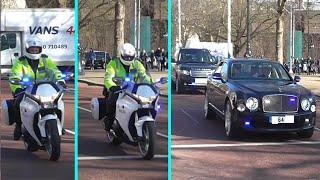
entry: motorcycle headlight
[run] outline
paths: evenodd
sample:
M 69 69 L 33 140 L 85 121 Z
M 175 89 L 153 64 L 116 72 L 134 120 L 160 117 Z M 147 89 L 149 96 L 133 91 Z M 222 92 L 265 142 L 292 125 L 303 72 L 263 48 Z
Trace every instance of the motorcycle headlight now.
M 303 98 L 305 99 L 302 99 L 301 104 L 301 108 L 305 111 L 309 111 L 311 106 L 311 102 L 306 98 Z
M 249 97 L 251 98 L 248 98 L 246 102 L 246 106 L 250 111 L 254 111 L 257 110 L 258 106 L 258 99 L 253 97 Z
M 42 105 L 44 109 L 48 109 L 56 107 L 55 106 L 53 102 L 42 102 Z

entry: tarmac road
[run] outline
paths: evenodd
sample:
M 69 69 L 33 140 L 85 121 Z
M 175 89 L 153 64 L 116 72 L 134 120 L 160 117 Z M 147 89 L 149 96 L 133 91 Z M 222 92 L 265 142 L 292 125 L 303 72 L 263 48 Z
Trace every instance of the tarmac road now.
M 317 129 L 311 139 L 300 139 L 294 134 L 248 134 L 243 139 L 231 140 L 227 139 L 224 133 L 224 122 L 218 119 L 210 120 L 205 120 L 203 111 L 204 95 L 199 92 L 194 95 L 188 94 L 177 95 L 176 93 L 172 97 L 173 106 L 172 129 L 172 167 L 173 179 L 320 179 L 320 128 L 320 103 L 318 103 L 317 110 Z
M 34 180 L 38 179 L 40 180 L 61 179 L 72 180 L 74 177 L 74 134 L 73 136 L 74 128 L 74 94 L 71 92 L 65 94 L 63 99 L 65 104 L 66 113 L 65 120 L 65 127 L 68 132 L 62 136 L 61 152 L 61 156 L 58 162 L 53 162 L 48 160 L 47 152 L 40 150 L 36 152 L 32 153 L 26 151 L 22 140 L 18 141 L 13 141 L 13 132 L 14 126 L 6 126 L 2 121 L 0 126 L 1 138 L 1 179 L 4 180 L 8 179 L 12 180 L 19 179 L 30 179 Z M 1 80 L 1 100 L 9 98 L 13 98 L 12 97 L 7 80 Z M 73 84 L 68 84 L 68 87 L 73 88 Z
M 156 152 L 156 157 L 150 161 L 140 159 L 138 147 L 134 147 L 124 144 L 124 143 L 117 147 L 106 143 L 105 138 L 105 132 L 100 122 L 93 120 L 91 116 L 90 107 L 90 102 L 93 97 L 101 96 L 102 92 L 102 87 L 93 86 L 89 86 L 83 83 L 79 83 L 79 180 L 112 179 L 167 179 L 167 98 L 163 97 L 160 98 L 162 109 L 158 114 L 156 121 L 157 130 L 158 134 L 157 139 L 158 144 Z

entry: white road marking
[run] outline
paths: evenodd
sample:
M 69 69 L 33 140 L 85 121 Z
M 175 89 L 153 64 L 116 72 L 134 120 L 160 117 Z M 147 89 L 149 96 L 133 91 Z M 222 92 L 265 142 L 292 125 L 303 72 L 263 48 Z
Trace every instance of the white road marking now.
M 70 134 L 75 135 L 75 132 L 67 129 L 65 129 L 66 132 Z
M 183 113 L 187 116 L 189 117 L 189 119 L 193 121 L 197 124 L 199 124 L 199 121 L 198 121 L 194 118 L 187 112 L 182 108 L 180 108 Z
M 315 130 L 320 131 L 320 129 L 316 127 L 315 126 Z
M 143 157 L 136 155 L 127 155 L 122 156 L 92 156 L 82 157 L 78 157 L 78 160 L 121 160 L 136 159 L 140 159 Z M 168 158 L 168 155 L 155 155 L 154 158 L 157 159 L 164 158 Z
M 158 132 L 157 131 L 157 135 L 159 135 L 159 136 L 164 138 L 168 138 L 168 136 L 162 133 Z M 78 108 L 87 112 L 91 113 L 91 110 L 78 106 Z
M 320 144 L 320 141 L 297 141 L 295 142 L 275 142 L 257 143 L 243 143 L 225 144 L 198 144 L 180 145 L 172 145 L 171 148 L 174 149 L 184 149 L 201 148 L 207 148 L 226 147 L 239 147 L 258 146 L 273 146 L 292 145 L 315 145 Z
M 159 136 L 164 138 L 168 138 L 168 136 L 159 132 L 157 132 L 157 136 L 158 134 Z
M 78 108 L 87 112 L 91 113 L 91 110 L 78 106 Z

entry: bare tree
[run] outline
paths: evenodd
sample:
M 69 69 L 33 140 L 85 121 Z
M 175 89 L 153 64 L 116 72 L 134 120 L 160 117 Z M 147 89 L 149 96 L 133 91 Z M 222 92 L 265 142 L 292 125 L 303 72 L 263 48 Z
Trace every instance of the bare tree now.
M 284 36 L 284 12 L 285 4 L 287 0 L 277 0 L 277 13 L 276 30 L 276 55 L 277 61 L 278 61 L 283 64 L 284 56 L 283 58 L 284 42 L 283 38 Z
M 119 57 L 120 55 L 118 51 L 119 47 L 124 43 L 124 28 L 125 10 L 125 4 L 124 6 L 125 1 L 123 0 L 117 0 L 116 4 L 115 5 L 115 20 L 114 37 L 114 50 L 113 54 L 118 56 Z
M 104 0 L 96 1 L 84 0 L 80 0 L 79 5 L 80 12 L 79 29 L 82 29 L 95 19 L 102 17 L 106 15 L 111 12 L 114 8 L 114 0 Z
M 195 33 L 199 35 L 201 41 L 205 41 L 226 42 L 227 38 L 227 21 L 226 0 L 205 0 L 201 1 L 181 0 L 182 8 L 182 18 L 183 42 L 185 42 L 190 35 Z M 262 44 L 254 42 L 261 39 L 261 34 L 271 33 L 273 32 L 276 19 L 274 9 L 274 4 L 268 0 L 260 0 L 258 1 L 252 1 L 252 8 L 250 21 L 252 25 L 251 37 L 255 46 Z M 232 11 L 232 40 L 234 47 L 234 56 L 241 56 L 247 42 L 246 23 L 246 0 L 238 0 L 233 2 Z M 177 24 L 177 11 L 173 5 L 173 40 L 176 36 L 175 32 L 175 28 Z M 253 47 L 254 55 L 257 48 Z

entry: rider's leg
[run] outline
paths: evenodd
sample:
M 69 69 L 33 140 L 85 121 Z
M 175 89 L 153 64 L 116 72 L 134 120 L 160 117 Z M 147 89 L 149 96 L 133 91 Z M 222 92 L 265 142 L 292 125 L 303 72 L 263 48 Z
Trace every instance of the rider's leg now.
M 14 135 L 14 140 L 19 140 L 22 134 L 21 127 L 22 123 L 21 121 L 20 108 L 20 104 L 22 100 L 23 96 L 23 94 L 21 94 L 15 98 L 14 105 L 14 119 L 16 124 L 15 125 L 14 133 L 13 137 Z
M 106 118 L 104 119 L 105 125 L 105 129 L 106 131 L 110 131 L 111 128 L 115 117 L 116 106 L 116 102 L 118 98 L 119 94 L 109 93 L 108 100 L 107 98 L 106 105 L 107 110 L 106 114 Z

